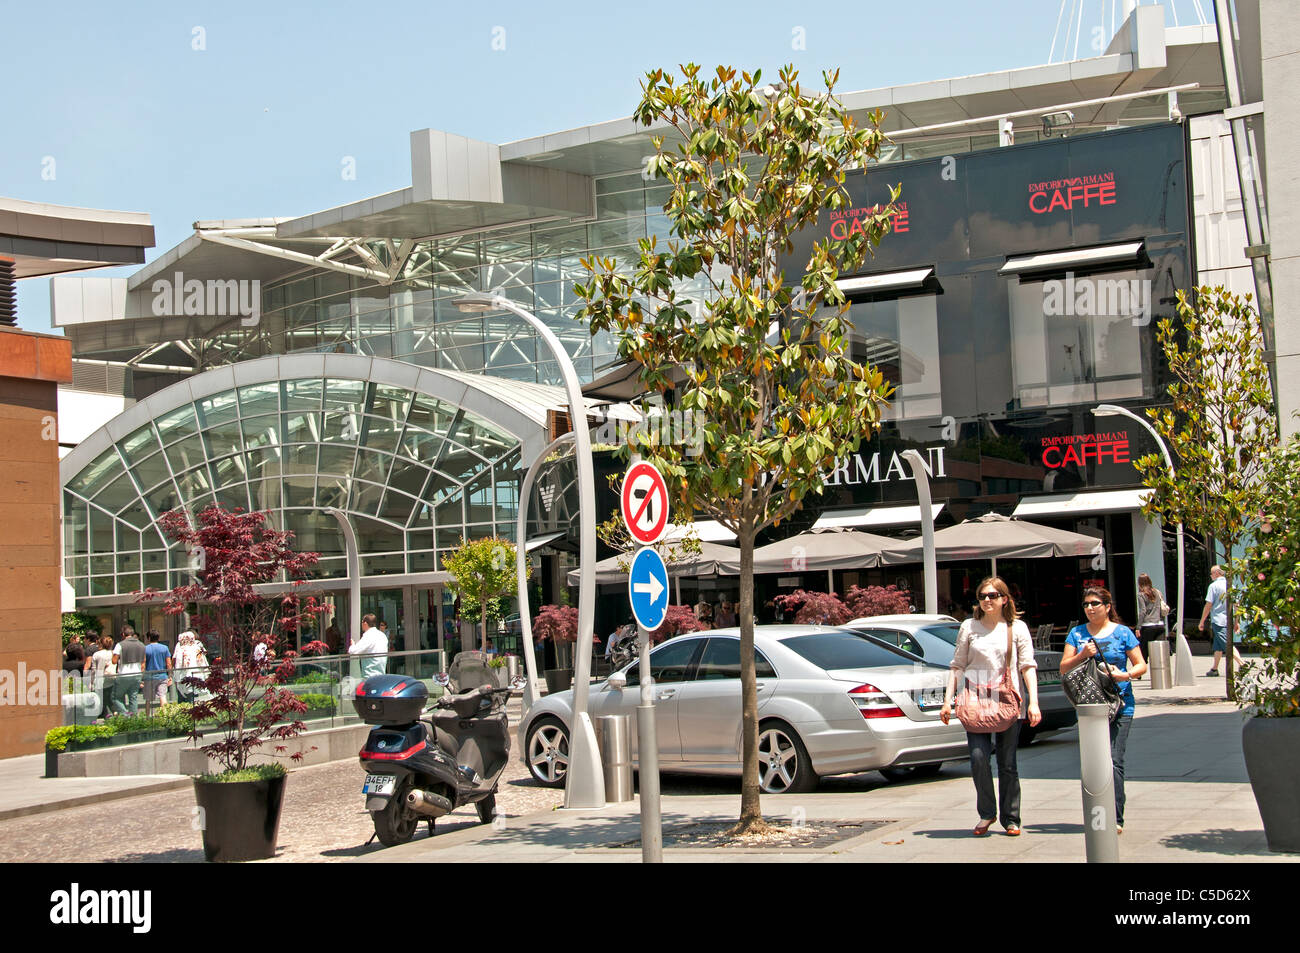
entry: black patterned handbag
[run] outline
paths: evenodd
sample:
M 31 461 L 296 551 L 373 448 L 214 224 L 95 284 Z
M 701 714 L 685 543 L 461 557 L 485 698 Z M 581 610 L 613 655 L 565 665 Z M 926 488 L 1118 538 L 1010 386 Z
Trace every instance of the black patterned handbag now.
M 1113 722 L 1124 708 L 1124 701 L 1115 680 L 1101 668 L 1100 662 L 1103 661 L 1099 647 L 1099 652 L 1073 668 L 1062 677 L 1062 687 L 1067 697 L 1073 705 L 1104 704 L 1108 707 L 1109 720 Z

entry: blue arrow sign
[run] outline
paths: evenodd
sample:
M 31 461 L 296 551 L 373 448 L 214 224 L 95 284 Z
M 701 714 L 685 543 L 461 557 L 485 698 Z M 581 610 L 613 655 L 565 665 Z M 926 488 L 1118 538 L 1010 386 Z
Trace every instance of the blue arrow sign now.
M 646 547 L 639 550 L 634 558 L 629 574 L 629 597 L 633 613 L 639 625 L 644 629 L 653 631 L 663 624 L 668 604 L 668 577 L 666 565 L 656 550 Z

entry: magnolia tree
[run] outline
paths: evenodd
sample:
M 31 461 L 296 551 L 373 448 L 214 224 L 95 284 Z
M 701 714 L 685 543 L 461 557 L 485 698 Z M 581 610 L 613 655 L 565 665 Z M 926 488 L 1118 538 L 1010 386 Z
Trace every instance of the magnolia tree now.
M 682 512 L 704 512 L 735 533 L 740 551 L 740 602 L 742 719 L 742 801 L 737 833 L 761 829 L 757 700 L 754 658 L 754 543 L 757 532 L 791 516 L 809 491 L 821 492 L 821 477 L 877 426 L 888 389 L 880 373 L 849 358 L 846 304 L 835 283 L 841 272 L 853 272 L 887 232 L 894 205 L 861 210 L 857 227 L 842 241 L 818 240 L 804 260 L 794 260 L 794 236 L 825 213 L 849 207 L 844 175 L 875 158 L 884 140 L 877 113 L 863 129 L 832 94 L 837 75 L 824 74 L 825 89 L 804 91 L 792 66 L 781 70 L 779 85 L 763 85 L 760 76 L 720 66 L 710 79 L 688 64 L 678 80 L 659 69 L 647 75 L 635 118 L 672 134 L 658 137 L 646 172 L 671 186 L 665 211 L 673 238 L 664 246 L 654 239 L 640 241 L 638 260 L 626 271 L 613 258 L 586 258 L 587 282 L 574 286 L 592 333 L 615 331 L 620 359 L 640 362 L 639 381 L 651 394 L 671 395 L 676 367 L 687 375 L 678 404 L 693 415 L 699 432 L 691 445 L 664 439 L 655 428 L 634 431 L 620 453 L 637 453 L 661 468 Z
M 1175 458 L 1176 474 L 1172 476 L 1161 454 L 1151 453 L 1134 462 L 1146 485 L 1154 491 L 1143 510 L 1145 515 L 1183 524 L 1217 543 L 1216 559 L 1227 577 L 1227 682 L 1229 698 L 1235 697 L 1234 649 L 1235 633 L 1233 553 L 1248 536 L 1273 492 L 1261 478 L 1263 462 L 1277 443 L 1277 427 L 1260 322 L 1248 294 L 1241 298 L 1219 286 L 1194 288 L 1192 298 L 1178 291 L 1178 324 L 1166 317 L 1158 324 L 1158 339 L 1168 361 L 1172 380 L 1167 389 L 1172 405 L 1146 411 Z
M 184 510 L 174 510 L 159 517 L 158 526 L 170 540 L 182 544 L 198 565 L 191 582 L 164 593 L 146 589 L 140 599 L 152 601 L 162 596 L 167 614 L 179 614 L 192 605 L 191 628 L 218 653 L 204 677 L 188 676 L 183 681 L 203 692 L 191 709 L 196 741 L 200 722 L 214 722 L 222 740 L 202 747 L 228 773 L 247 769 L 250 756 L 267 741 L 289 740 L 306 727 L 296 716 L 308 710 L 295 693 L 275 687 L 294 674 L 294 651 L 284 652 L 278 659 L 269 647 L 304 626 L 319 609 L 313 597 L 300 598 L 293 592 L 318 561 L 318 554 L 297 552 L 292 548 L 293 534 L 267 528 L 267 513 L 228 511 L 213 504 L 197 514 L 192 524 Z M 282 590 L 272 594 L 255 587 L 279 583 Z M 303 649 L 308 653 L 325 648 L 315 641 Z M 286 745 L 275 745 L 277 754 L 286 751 Z M 294 752 L 290 759 L 301 760 L 303 752 Z
M 797 590 L 793 593 L 776 596 L 772 601 L 784 611 L 795 614 L 793 620 L 796 624 L 841 625 L 853 618 L 853 614 L 836 594 L 813 591 Z
M 444 567 L 452 576 L 450 586 L 460 601 L 460 611 L 464 617 L 480 617 L 481 651 L 487 652 L 487 624 L 489 618 L 501 618 L 501 599 L 516 594 L 518 584 L 515 546 L 509 542 L 494 537 L 468 541 L 462 540 L 461 546 L 444 560 Z M 527 574 L 531 576 L 531 567 L 526 567 Z
M 1300 555 L 1300 439 L 1294 438 L 1268 456 L 1265 462 L 1264 482 L 1272 490 L 1263 510 L 1255 540 L 1233 571 L 1241 581 L 1239 588 L 1248 641 L 1260 650 L 1261 659 L 1245 663 L 1242 673 L 1248 683 L 1238 702 L 1252 704 L 1263 717 L 1300 717 L 1300 574 L 1296 573 Z

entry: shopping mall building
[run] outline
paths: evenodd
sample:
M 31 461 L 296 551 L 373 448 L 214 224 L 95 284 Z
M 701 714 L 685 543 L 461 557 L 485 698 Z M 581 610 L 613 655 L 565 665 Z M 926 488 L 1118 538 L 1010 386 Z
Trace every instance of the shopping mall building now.
M 195 233 L 127 278 L 62 277 L 51 280 L 53 319 L 73 343 L 75 383 L 64 392 L 64 434 L 83 426 L 62 462 L 65 576 L 79 608 L 162 627 L 160 608 L 137 605 L 135 592 L 173 587 L 189 573 L 189 556 L 158 534 L 160 513 L 210 504 L 265 510 L 321 558 L 319 588 L 342 609 L 348 583 L 342 532 L 327 508 L 343 511 L 358 535 L 363 609 L 383 613 L 411 648 L 432 645 L 451 615 L 443 558 L 465 537 L 514 537 L 523 471 L 568 421 L 557 367 L 536 332 L 509 312 L 463 313 L 456 301 L 468 291 L 499 290 L 555 330 L 588 388 L 593 426 L 619 391 L 599 383 L 618 374 L 613 341 L 575 321 L 582 258 L 593 253 L 633 262 L 639 238 L 667 235 L 666 186 L 641 174 L 653 133 L 628 118 L 497 146 L 426 128 L 410 134 L 411 185 L 304 216 L 195 222 Z M 845 276 L 857 355 L 880 367 L 897 389 L 884 426 L 827 477 L 793 529 L 818 521 L 914 535 L 920 517 L 914 488 L 896 454 L 912 446 L 927 454 L 940 525 L 996 510 L 1105 538 L 1105 558 L 1002 561 L 1039 622 L 1075 619 L 1080 585 L 1102 579 L 1130 606 L 1139 570 L 1165 588 L 1166 535 L 1140 515 L 1142 493 L 1131 461 L 1155 448 L 1139 426 L 1091 412 L 1101 402 L 1141 410 L 1161 404 L 1169 375 L 1156 340 L 1156 322 L 1175 313 L 1175 293 L 1203 282 L 1256 293 L 1258 260 L 1246 254 L 1254 188 L 1243 202 L 1231 121 L 1253 130 L 1258 114 L 1234 114 L 1215 26 L 1166 27 L 1161 7 L 1137 7 L 1102 55 L 1070 62 L 848 94 L 842 100 L 859 119 L 880 108 L 892 138 L 878 164 L 849 178 L 853 209 L 822 220 L 815 237 L 843 238 L 892 183 L 903 187 L 893 232 L 858 274 Z M 528 536 L 546 601 L 556 600 L 577 537 L 571 463 L 559 462 L 536 482 Z M 943 564 L 940 602 L 961 603 L 988 563 Z M 837 573 L 835 585 L 918 579 L 918 568 Z M 685 580 L 682 599 L 726 598 L 735 580 Z M 793 573 L 763 581 L 762 595 L 824 580 Z M 1198 609 L 1196 572 L 1189 574 L 1189 612 Z

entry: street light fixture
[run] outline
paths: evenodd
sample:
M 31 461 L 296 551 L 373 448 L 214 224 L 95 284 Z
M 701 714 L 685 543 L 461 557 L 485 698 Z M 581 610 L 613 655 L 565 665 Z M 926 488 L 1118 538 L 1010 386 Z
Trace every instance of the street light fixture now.
M 1176 526 L 1178 588 L 1179 592 L 1176 628 L 1176 658 L 1175 685 L 1181 687 L 1195 685 L 1191 651 L 1183 632 L 1185 604 L 1184 541 L 1183 523 L 1179 521 Z M 1124 416 L 1141 425 L 1151 436 L 1158 446 L 1167 466 L 1171 479 L 1175 477 L 1175 469 L 1167 446 L 1152 426 L 1140 416 L 1125 408 L 1110 404 L 1100 404 L 1091 411 L 1096 416 Z
M 571 426 L 574 436 L 579 491 L 580 561 L 577 649 L 573 691 L 573 722 L 571 726 L 570 754 L 565 793 L 565 808 L 599 808 L 605 806 L 604 778 L 594 731 L 587 708 L 590 683 L 594 624 L 596 535 L 594 466 L 584 404 L 576 370 L 568 353 L 551 328 L 534 315 L 496 291 L 490 292 L 470 292 L 455 300 L 455 306 L 463 312 L 478 313 L 499 310 L 509 311 L 528 323 L 549 348 L 561 372 L 568 401 Z M 522 548 L 526 541 L 521 537 L 516 544 Z

